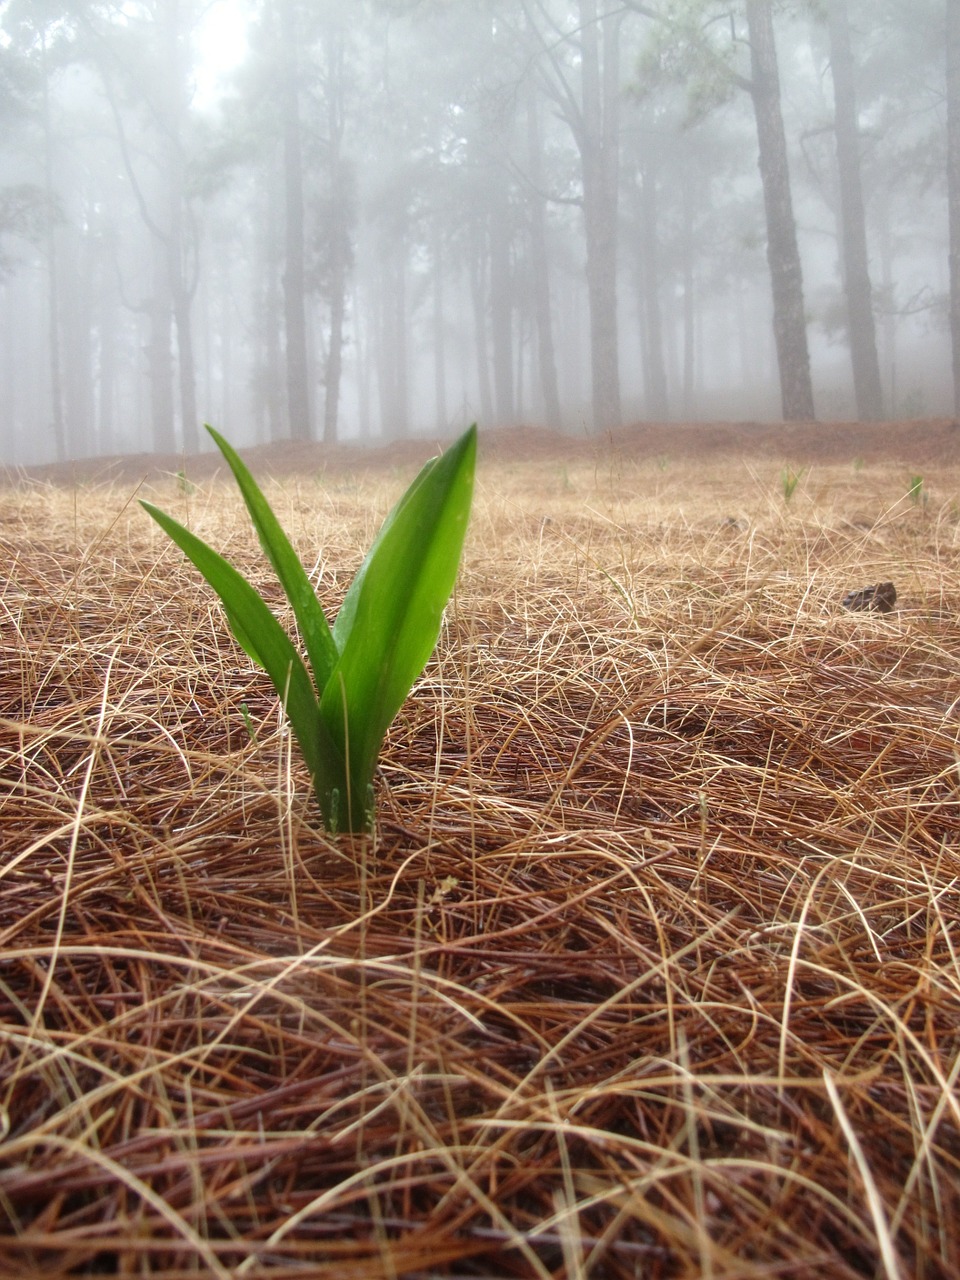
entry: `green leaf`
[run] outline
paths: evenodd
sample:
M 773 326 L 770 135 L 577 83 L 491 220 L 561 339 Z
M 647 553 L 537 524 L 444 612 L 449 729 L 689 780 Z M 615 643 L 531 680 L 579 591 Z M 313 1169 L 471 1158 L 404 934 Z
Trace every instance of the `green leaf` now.
M 143 507 L 189 558 L 221 599 L 235 637 L 252 659 L 266 670 L 284 706 L 307 766 L 314 777 L 317 792 L 328 791 L 343 770 L 343 758 L 324 727 L 316 695 L 307 669 L 283 628 L 259 594 L 237 569 L 193 533 L 147 501 L 140 501 Z
M 350 824 L 364 823 L 369 803 L 368 794 L 383 736 L 432 652 L 438 637 L 444 611 L 455 581 L 469 517 L 475 473 L 476 426 L 471 427 L 444 455 L 428 462 L 389 515 L 349 589 L 332 631 L 340 657 L 321 696 L 321 714 L 328 732 L 348 764 Z
M 293 610 L 303 639 L 318 691 L 322 691 L 338 658 L 338 652 L 324 613 L 301 562 L 251 473 L 231 445 L 213 428 L 207 425 L 206 429 L 214 440 L 234 474 L 264 550 L 282 585 Z

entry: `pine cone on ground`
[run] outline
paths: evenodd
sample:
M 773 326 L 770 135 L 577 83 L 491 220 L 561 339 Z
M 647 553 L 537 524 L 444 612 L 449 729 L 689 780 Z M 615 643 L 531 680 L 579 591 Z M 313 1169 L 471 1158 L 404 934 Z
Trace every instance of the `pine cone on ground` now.
M 843 598 L 842 603 L 844 607 L 850 610 L 871 610 L 881 612 L 889 612 L 893 609 L 897 599 L 897 593 L 893 582 L 883 582 L 878 584 L 847 593 Z

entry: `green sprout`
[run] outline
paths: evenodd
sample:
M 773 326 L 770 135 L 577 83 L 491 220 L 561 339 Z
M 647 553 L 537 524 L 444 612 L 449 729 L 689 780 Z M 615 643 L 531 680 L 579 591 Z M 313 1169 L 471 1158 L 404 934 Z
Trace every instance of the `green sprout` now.
M 924 488 L 924 479 L 922 475 L 912 475 L 909 482 L 908 495 L 913 505 L 918 506 L 925 505 L 927 501 L 927 495 Z
M 308 576 L 252 475 L 229 443 L 211 427 L 207 428 L 234 474 L 264 550 L 292 606 L 311 671 L 262 597 L 237 569 L 194 534 L 147 501 L 140 503 L 182 550 L 221 598 L 233 636 L 252 660 L 266 670 L 285 709 L 314 786 L 327 831 L 363 832 L 373 828 L 373 778 L 384 735 L 434 649 L 459 566 L 472 500 L 476 453 L 475 424 L 444 454 L 428 461 L 388 516 L 348 590 L 331 629 Z
M 784 468 L 781 473 L 781 480 L 783 496 L 785 502 L 790 502 L 799 483 L 805 473 L 804 469 L 796 470 L 789 468 Z

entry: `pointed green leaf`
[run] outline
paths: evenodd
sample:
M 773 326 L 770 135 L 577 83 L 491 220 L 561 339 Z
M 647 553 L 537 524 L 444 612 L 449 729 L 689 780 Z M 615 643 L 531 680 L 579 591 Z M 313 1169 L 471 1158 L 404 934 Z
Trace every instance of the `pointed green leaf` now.
M 457 574 L 472 499 L 476 452 L 476 429 L 474 425 L 442 456 L 427 463 L 388 517 L 350 587 L 332 631 L 341 656 L 321 697 L 321 713 L 328 731 L 346 759 L 351 793 L 351 822 L 359 821 L 359 805 L 368 803 L 366 797 L 384 734 L 421 672 L 436 643 L 444 611 Z
M 207 425 L 206 429 L 214 440 L 234 474 L 264 550 L 282 585 L 295 614 L 313 672 L 317 690 L 322 691 L 337 660 L 338 653 L 321 605 L 301 562 L 251 473 L 231 445 L 213 428 Z
M 237 569 L 194 534 L 149 502 L 141 501 L 143 507 L 189 558 L 221 599 L 234 634 L 248 654 L 266 670 L 284 706 L 307 766 L 314 776 L 318 794 L 325 788 L 327 792 L 343 769 L 342 761 L 337 768 L 338 751 L 324 728 L 316 695 L 306 668 L 288 636 L 263 599 Z

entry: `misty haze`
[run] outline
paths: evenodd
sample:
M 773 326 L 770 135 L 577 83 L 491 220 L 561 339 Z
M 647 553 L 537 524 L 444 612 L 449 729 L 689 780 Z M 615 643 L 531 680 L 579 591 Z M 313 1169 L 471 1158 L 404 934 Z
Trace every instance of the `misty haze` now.
M 837 0 L 827 5 L 641 0 L 424 0 L 99 3 L 7 0 L 0 48 L 0 462 L 22 465 L 119 453 L 197 451 L 207 421 L 241 445 L 282 440 L 375 441 L 526 422 L 582 436 L 648 421 L 913 418 L 953 413 L 949 212 L 960 148 L 950 108 L 943 0 Z
M 299 1280 L 959 1280 L 960 1238 L 960 0 L 0 0 L 0 1279 Z

